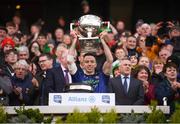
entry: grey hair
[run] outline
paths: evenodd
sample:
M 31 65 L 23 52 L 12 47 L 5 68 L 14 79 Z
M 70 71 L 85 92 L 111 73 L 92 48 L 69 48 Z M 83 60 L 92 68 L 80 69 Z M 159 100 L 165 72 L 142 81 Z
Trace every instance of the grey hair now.
M 17 53 L 22 52 L 26 52 L 29 56 L 29 51 L 28 47 L 23 45 L 23 46 L 18 47 L 17 51 L 19 52 Z
M 27 69 L 28 71 L 29 65 L 26 61 L 27 60 L 18 60 L 14 65 L 14 69 L 18 68 L 19 67 L 25 67 L 26 71 Z

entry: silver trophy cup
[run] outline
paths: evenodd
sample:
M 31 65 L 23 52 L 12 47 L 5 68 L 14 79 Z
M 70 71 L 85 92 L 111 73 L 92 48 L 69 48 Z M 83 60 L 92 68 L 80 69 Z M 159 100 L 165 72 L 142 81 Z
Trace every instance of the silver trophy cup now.
M 92 15 L 85 15 L 81 17 L 80 18 L 77 23 L 71 23 L 70 25 L 70 29 L 71 31 L 74 30 L 77 32 L 80 46 L 81 50 L 81 51 L 90 52 L 96 52 L 98 50 L 100 42 L 99 41 L 99 31 L 101 28 L 107 26 L 105 27 L 109 28 L 109 22 L 102 22 L 100 18 L 98 16 Z

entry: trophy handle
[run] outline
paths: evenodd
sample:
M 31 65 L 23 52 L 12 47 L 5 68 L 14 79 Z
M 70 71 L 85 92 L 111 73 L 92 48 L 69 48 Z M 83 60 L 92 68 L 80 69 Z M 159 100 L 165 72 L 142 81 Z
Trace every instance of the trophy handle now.
M 73 29 L 73 25 L 74 27 L 75 23 L 70 23 L 70 31 L 74 30 Z
M 107 25 L 107 28 L 110 28 L 110 22 L 109 21 L 105 21 L 101 23 L 104 25 Z

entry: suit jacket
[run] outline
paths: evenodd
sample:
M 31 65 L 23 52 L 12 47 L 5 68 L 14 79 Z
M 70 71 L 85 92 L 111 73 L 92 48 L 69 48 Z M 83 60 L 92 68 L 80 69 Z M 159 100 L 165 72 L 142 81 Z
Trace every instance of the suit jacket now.
M 110 79 L 108 86 L 108 89 L 110 93 L 115 93 L 116 106 L 117 105 L 143 105 L 144 103 L 144 90 L 142 84 L 142 82 L 141 81 L 134 78 L 130 77 L 130 82 L 129 86 L 128 93 L 125 93 L 123 84 L 122 83 L 121 76 L 120 76 Z
M 65 85 L 66 84 L 65 81 L 64 74 L 62 69 L 61 66 L 57 66 L 59 67 L 55 67 L 49 70 L 47 70 L 47 72 L 45 82 L 45 86 L 47 93 L 62 93 L 64 91 Z

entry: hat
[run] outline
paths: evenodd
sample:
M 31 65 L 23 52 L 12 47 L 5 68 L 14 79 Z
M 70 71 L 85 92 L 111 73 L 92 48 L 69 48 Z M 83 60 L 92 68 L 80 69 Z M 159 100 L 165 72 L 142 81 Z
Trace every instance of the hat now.
M 15 42 L 10 38 L 4 38 L 1 43 L 1 47 L 4 48 L 4 46 L 8 44 L 12 46 L 14 49 L 15 45 Z
M 2 26 L 0 26 L 0 30 L 3 30 L 7 33 L 8 32 L 6 28 Z

